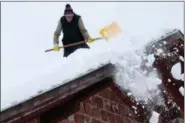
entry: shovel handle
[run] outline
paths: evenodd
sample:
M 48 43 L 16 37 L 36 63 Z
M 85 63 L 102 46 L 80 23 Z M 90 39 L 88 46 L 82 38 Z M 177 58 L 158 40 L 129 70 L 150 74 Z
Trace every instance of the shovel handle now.
M 87 43 L 87 41 L 81 41 L 79 42 L 70 44 L 62 46 L 59 47 L 59 49 L 73 46 L 85 43 Z M 97 37 L 99 38 L 95 38 L 92 40 L 99 40 L 104 38 L 101 37 Z M 45 50 L 45 52 L 53 51 L 53 49 L 47 49 L 49 50 Z
M 59 47 L 59 49 L 73 46 L 81 44 L 86 43 L 86 41 L 81 41 L 79 42 L 70 44 L 62 46 Z M 49 50 L 45 50 L 45 52 L 53 51 L 53 49 L 47 49 Z

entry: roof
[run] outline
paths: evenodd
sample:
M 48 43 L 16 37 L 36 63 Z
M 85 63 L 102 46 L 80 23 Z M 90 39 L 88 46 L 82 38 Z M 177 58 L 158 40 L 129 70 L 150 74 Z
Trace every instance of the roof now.
M 177 42 L 173 42 L 176 40 L 181 39 L 183 41 L 184 41 L 184 37 L 183 33 L 179 30 L 178 29 L 174 29 L 174 30 L 168 32 L 161 36 L 162 37 L 157 38 L 154 40 L 148 43 L 148 45 L 146 47 L 146 52 L 147 54 L 151 54 L 155 52 L 156 48 L 160 48 L 160 47 L 159 45 L 163 43 L 165 40 L 167 44 L 166 47 L 161 47 L 164 49 L 162 50 L 169 49 Z
M 40 94 L 36 96 L 23 101 L 18 104 L 8 108 L 2 111 L 0 117 L 1 118 L 0 121 L 5 121 L 9 119 L 14 120 L 18 120 L 22 118 L 20 117 L 27 117 L 25 116 L 35 115 L 39 113 L 43 112 L 49 108 L 53 107 L 54 106 L 59 102 L 66 99 L 66 97 L 67 97 L 80 91 L 92 85 L 97 83 L 106 78 L 113 78 L 115 67 L 114 65 L 109 63 L 110 64 L 103 65 L 95 70 L 91 70 L 91 71 L 76 78 L 58 86 L 46 91 L 47 92 L 40 93 Z M 152 42 L 154 45 L 154 43 L 158 44 L 161 41 L 167 40 L 170 39 L 179 38 L 183 39 L 183 35 L 179 30 L 175 30 L 171 33 L 169 33 L 169 35 L 162 38 L 158 42 Z M 152 45 L 150 43 L 146 49 L 150 47 L 150 49 Z M 173 43 L 174 42 L 170 42 L 172 40 L 169 40 L 169 41 L 169 44 Z M 147 50 L 150 51 L 149 53 L 151 53 L 152 50 Z
M 33 114 L 35 115 L 42 112 L 48 108 L 50 108 L 54 106 L 57 102 L 62 100 L 66 98 L 67 96 L 71 95 L 96 83 L 106 78 L 112 78 L 113 76 L 114 71 L 115 67 L 111 64 L 108 64 L 104 66 L 94 71 L 93 71 L 86 75 L 84 75 L 78 78 L 53 89 L 30 99 L 16 105 L 5 110 L 1 112 L 0 119 L 1 122 L 9 119 L 14 120 L 18 120 L 22 117 L 26 117 L 28 115 Z

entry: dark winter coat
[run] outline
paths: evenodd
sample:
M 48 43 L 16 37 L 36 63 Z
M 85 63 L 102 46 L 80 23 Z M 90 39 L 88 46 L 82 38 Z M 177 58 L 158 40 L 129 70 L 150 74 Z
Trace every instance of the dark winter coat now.
M 56 30 L 55 29 L 54 38 L 54 44 L 59 44 L 58 38 L 59 38 L 61 31 L 63 32 L 63 36 L 62 41 L 63 45 L 65 45 L 78 42 L 87 40 L 89 36 L 89 35 L 86 28 L 85 27 L 81 18 L 81 16 L 75 14 L 73 17 L 73 20 L 71 22 L 67 22 L 66 18 L 63 16 L 61 17 Z M 85 42 L 84 44 L 80 44 L 75 46 L 67 47 L 69 48 L 64 48 L 64 57 L 66 57 L 72 53 L 76 50 L 80 48 L 89 48 L 89 47 Z

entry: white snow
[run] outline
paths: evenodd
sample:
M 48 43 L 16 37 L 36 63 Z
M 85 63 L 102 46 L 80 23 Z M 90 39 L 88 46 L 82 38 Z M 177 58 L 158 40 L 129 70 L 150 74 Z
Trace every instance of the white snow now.
M 177 64 L 176 62 L 176 64 L 172 66 L 171 71 L 172 76 L 176 79 L 179 80 L 181 80 L 182 77 L 181 72 L 181 65 L 179 61 Z
M 147 61 L 146 66 L 151 67 L 152 67 L 153 64 L 155 60 L 154 54 L 150 54 L 150 56 L 149 54 L 147 58 L 148 62 Z
M 166 45 L 168 43 L 165 41 L 163 41 L 163 44 Z
M 127 95 L 130 96 L 133 94 L 129 92 L 128 91 Z
M 158 123 L 159 118 L 158 120 L 159 117 L 159 114 L 157 112 L 153 111 L 152 113 L 152 117 L 150 119 L 150 123 Z
M 5 2 L 1 4 L 2 14 L 1 28 L 2 32 L 1 43 L 1 67 L 1 109 L 5 109 L 20 102 L 28 99 L 55 87 L 63 84 L 79 76 L 83 75 L 108 63 L 115 64 L 119 68 L 114 78 L 118 80 L 118 84 L 125 89 L 129 89 L 133 95 L 139 99 L 147 99 L 152 97 L 147 91 L 155 90 L 161 82 L 161 80 L 157 78 L 157 74 L 154 72 L 147 76 L 143 74 L 143 72 L 139 67 L 142 60 L 141 58 L 142 54 L 138 54 L 138 50 L 142 51 L 142 49 L 149 40 L 151 41 L 160 35 L 166 33 L 165 29 L 172 29 L 176 28 L 184 32 L 183 27 L 183 3 L 170 3 L 130 2 L 117 2 L 113 3 L 105 2 L 101 3 L 80 2 L 75 3 L 71 2 L 74 11 L 82 16 L 84 23 L 92 37 L 99 37 L 98 30 L 102 27 L 115 21 L 118 22 L 122 30 L 121 34 L 107 42 L 103 40 L 90 44 L 91 49 L 80 49 L 67 58 L 62 58 L 63 50 L 59 52 L 54 52 L 44 53 L 45 50 L 52 47 L 53 34 L 59 19 L 63 13 L 65 2 L 21 2 Z M 96 13 L 92 7 L 92 6 L 96 6 Z
M 133 106 L 131 107 L 135 110 L 137 110 L 137 107 Z
M 156 55 L 158 55 L 158 56 L 163 53 L 163 50 L 159 48 L 158 50 L 157 48 L 157 51 Z
M 184 81 L 184 74 L 185 73 L 181 74 L 181 76 L 180 80 Z
M 168 79 L 169 84 L 171 81 L 171 79 Z
M 184 89 L 185 88 L 181 87 L 180 86 L 179 91 L 182 95 L 183 97 L 184 95 Z
M 179 56 L 179 59 L 184 62 L 184 60 L 183 56 Z

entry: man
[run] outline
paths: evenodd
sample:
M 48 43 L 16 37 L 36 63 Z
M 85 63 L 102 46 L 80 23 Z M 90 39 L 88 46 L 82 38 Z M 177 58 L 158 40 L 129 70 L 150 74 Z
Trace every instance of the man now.
M 53 44 L 54 44 L 53 50 L 55 51 L 59 51 L 59 42 L 58 40 L 62 30 L 63 33 L 63 37 L 62 41 L 63 45 L 66 45 L 79 42 L 82 41 L 86 41 L 91 42 L 94 40 L 89 36 L 88 32 L 83 23 L 81 16 L 74 13 L 73 10 L 69 4 L 67 4 L 64 11 L 64 16 L 61 17 L 59 21 L 56 29 L 54 33 L 54 40 Z M 64 49 L 64 57 L 67 57 L 76 50 L 80 48 L 89 48 L 89 47 L 86 43 L 82 43 L 84 44 L 81 44 L 65 48 Z

